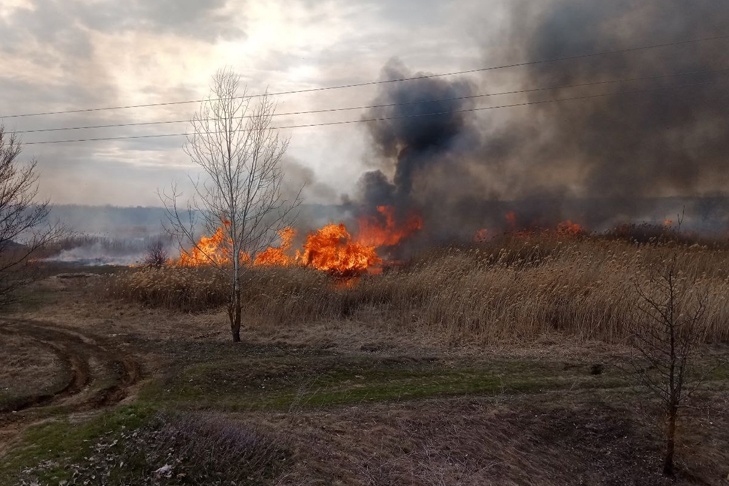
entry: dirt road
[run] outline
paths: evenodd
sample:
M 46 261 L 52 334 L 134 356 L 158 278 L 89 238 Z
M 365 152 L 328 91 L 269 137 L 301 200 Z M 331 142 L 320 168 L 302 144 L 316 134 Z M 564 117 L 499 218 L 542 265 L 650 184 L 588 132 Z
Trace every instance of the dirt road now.
M 130 387 L 141 378 L 141 368 L 137 359 L 129 353 L 111 345 L 101 337 L 85 332 L 70 329 L 58 323 L 43 321 L 2 317 L 0 321 L 0 341 L 5 337 L 24 340 L 46 349 L 56 355 L 63 365 L 63 369 L 50 371 L 60 373 L 60 378 L 52 389 L 35 389 L 32 383 L 27 384 L 26 392 L 0 403 L 0 454 L 25 427 L 59 410 L 87 411 L 108 406 L 118 402 L 128 395 Z

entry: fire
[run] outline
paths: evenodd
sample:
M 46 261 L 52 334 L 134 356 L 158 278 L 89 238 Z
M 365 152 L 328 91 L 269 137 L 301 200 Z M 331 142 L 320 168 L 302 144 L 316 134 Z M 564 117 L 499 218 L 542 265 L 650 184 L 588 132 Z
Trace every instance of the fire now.
M 584 228 L 578 223 L 574 223 L 570 220 L 566 220 L 558 224 L 556 230 L 558 235 L 567 236 L 576 236 L 583 235 L 585 232 Z
M 563 221 L 557 224 L 556 228 L 551 229 L 536 225 L 532 226 L 534 227 L 517 230 L 516 226 L 517 220 L 516 212 L 510 211 L 505 216 L 508 226 L 507 233 L 513 235 L 520 237 L 529 237 L 541 234 L 545 235 L 554 234 L 561 238 L 582 236 L 588 233 L 587 229 L 578 223 L 568 220 Z M 489 237 L 487 230 L 483 229 L 477 232 L 474 236 L 474 241 L 479 242 L 488 241 Z
M 423 223 L 422 218 L 416 214 L 411 214 L 402 225 L 398 225 L 395 219 L 393 206 L 378 206 L 377 209 L 380 217 L 374 216 L 359 218 L 359 232 L 356 238 L 357 242 L 363 245 L 375 247 L 384 247 L 397 245 L 403 239 L 422 229 Z M 384 217 L 384 226 L 382 220 Z
M 287 227 L 278 232 L 282 244 L 278 247 L 270 247 L 257 255 L 254 261 L 254 265 L 283 266 L 289 266 L 296 263 L 296 259 L 287 255 L 293 245 L 293 241 L 296 235 L 296 231 L 293 228 Z
M 475 243 L 483 243 L 489 241 L 491 236 L 487 228 L 482 228 L 477 231 L 474 235 L 473 239 Z
M 667 219 L 669 218 L 665 219 L 664 218 L 663 226 L 667 228 L 668 228 L 672 227 L 674 223 L 672 219 Z
M 320 270 L 343 275 L 365 272 L 370 267 L 379 265 L 382 261 L 377 255 L 375 247 L 354 242 L 351 236 L 343 224 L 329 224 L 308 236 L 305 244 L 303 253 L 299 255 L 299 259 L 302 264 Z
M 230 261 L 231 249 L 230 240 L 227 235 L 230 225 L 230 221 L 223 221 L 223 225 L 219 227 L 213 235 L 209 237 L 202 236 L 196 246 L 189 251 L 181 250 L 180 257 L 176 264 L 180 266 L 197 266 L 213 264 L 217 265 L 224 264 Z
M 350 234 L 344 224 L 329 224 L 308 234 L 301 250 L 293 251 L 293 243 L 296 237 L 296 231 L 292 228 L 285 228 L 279 232 L 280 243 L 279 247 L 270 247 L 257 254 L 252 263 L 256 266 L 288 266 L 297 265 L 306 266 L 338 275 L 353 275 L 366 272 L 379 273 L 382 259 L 377 253 L 377 249 L 396 245 L 422 228 L 422 218 L 414 214 L 410 216 L 401 224 L 396 221 L 394 208 L 387 206 L 379 206 L 377 216 L 364 217 L 359 220 L 359 233 L 354 236 Z M 182 266 L 223 265 L 231 261 L 231 240 L 228 234 L 229 222 L 223 222 L 222 226 L 217 229 L 213 236 L 201 238 L 197 245 L 189 251 L 182 250 L 176 264 Z M 241 254 L 241 262 L 250 263 L 249 255 Z
M 517 221 L 516 214 L 514 211 L 510 211 L 506 213 L 505 218 L 510 229 L 513 230 L 516 228 L 516 223 Z

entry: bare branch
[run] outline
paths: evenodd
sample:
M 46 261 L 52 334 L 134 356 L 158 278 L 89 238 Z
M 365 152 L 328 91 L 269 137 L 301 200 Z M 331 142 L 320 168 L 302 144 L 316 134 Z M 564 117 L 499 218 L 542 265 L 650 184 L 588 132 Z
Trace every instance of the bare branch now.
M 636 291 L 641 301 L 637 308 L 642 319 L 632 323 L 634 346 L 649 366 L 639 372 L 642 383 L 663 402 L 666 418 L 666 452 L 664 460 L 664 474 L 673 475 L 673 458 L 675 447 L 676 424 L 680 408 L 684 401 L 689 371 L 697 346 L 704 341 L 707 329 L 702 325 L 708 302 L 708 295 L 704 292 L 698 292 L 684 274 L 678 270 L 677 257 L 675 252 L 670 259 L 664 262 L 660 274 L 652 270 L 645 287 L 636 284 Z M 689 395 L 695 388 L 689 387 Z
M 38 201 L 38 182 L 37 163 L 34 159 L 25 164 L 20 164 L 17 159 L 21 152 L 22 145 L 14 133 L 8 133 L 0 124 L 0 300 L 6 300 L 11 292 L 27 282 L 27 264 L 37 251 L 59 237 L 64 232 L 61 225 L 49 223 L 50 206 L 47 200 Z
M 184 151 L 205 174 L 204 181 L 192 181 L 194 193 L 188 202 L 188 220 L 183 218 L 178 207 L 182 196 L 173 185 L 172 193 L 160 195 L 167 210 L 169 230 L 177 236 L 181 246 L 195 248 L 222 271 L 227 272 L 231 285 L 228 309 L 234 341 L 239 339 L 241 312 L 240 291 L 242 273 L 247 265 L 254 261 L 257 254 L 273 243 L 279 231 L 290 224 L 301 201 L 301 192 L 287 199 L 282 190 L 283 171 L 281 162 L 290 142 L 271 126 L 277 104 L 267 94 L 257 97 L 255 104 L 241 85 L 239 76 L 228 69 L 222 69 L 213 76 L 210 95 L 191 119 L 191 132 L 184 146 Z M 195 227 L 200 226 L 209 234 L 222 229 L 230 261 L 221 262 L 199 245 Z M 201 218 L 201 223 L 194 222 L 192 215 Z

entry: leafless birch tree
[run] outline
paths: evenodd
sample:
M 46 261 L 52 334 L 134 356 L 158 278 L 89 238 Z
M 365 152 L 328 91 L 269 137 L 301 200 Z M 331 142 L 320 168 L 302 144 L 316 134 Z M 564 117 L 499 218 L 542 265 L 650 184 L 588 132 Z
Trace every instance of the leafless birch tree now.
M 222 227 L 228 258 L 223 261 L 206 254 L 211 265 L 228 274 L 230 285 L 228 311 L 233 341 L 240 342 L 242 305 L 241 296 L 242 275 L 258 253 L 273 243 L 279 230 L 290 223 L 300 202 L 300 193 L 286 196 L 282 187 L 283 178 L 282 159 L 290 142 L 271 126 L 276 105 L 268 94 L 248 96 L 237 74 L 224 68 L 213 76 L 209 97 L 203 102 L 191 121 L 191 132 L 184 147 L 185 152 L 203 171 L 204 179 L 192 180 L 195 195 L 182 207 L 182 195 L 173 184 L 171 194 L 160 195 L 167 209 L 170 228 L 183 246 L 198 245 L 199 229 L 210 235 Z M 197 246 L 203 254 L 207 249 Z

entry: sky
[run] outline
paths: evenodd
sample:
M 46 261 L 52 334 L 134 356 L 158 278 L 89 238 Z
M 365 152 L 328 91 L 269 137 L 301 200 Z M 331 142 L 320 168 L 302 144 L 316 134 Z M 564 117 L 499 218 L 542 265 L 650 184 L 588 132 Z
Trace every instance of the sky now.
M 290 91 L 378 80 L 386 63 L 396 60 L 413 72 L 441 73 L 479 68 L 487 62 L 511 61 L 507 37 L 502 35 L 508 20 L 508 0 L 462 0 L 448 3 L 440 0 L 210 0 L 0 0 L 0 121 L 6 130 L 17 131 L 24 143 L 22 160 L 38 160 L 40 196 L 58 204 L 160 206 L 159 192 L 176 182 L 183 185 L 198 173 L 182 149 L 184 137 L 44 144 L 34 143 L 60 140 L 184 133 L 197 104 L 189 103 L 142 108 L 17 117 L 12 115 L 194 100 L 206 97 L 211 76 L 225 66 L 239 73 L 249 93 Z M 372 165 L 369 135 L 361 122 L 348 125 L 285 130 L 291 140 L 285 163 L 293 180 L 306 182 L 306 203 L 336 203 L 355 189 L 358 177 Z M 377 86 L 277 96 L 278 113 L 368 105 L 377 97 Z M 287 125 L 361 119 L 365 111 L 347 111 L 321 114 L 277 117 L 276 124 Z M 84 126 L 180 120 L 184 122 L 160 125 L 35 132 L 28 131 Z

